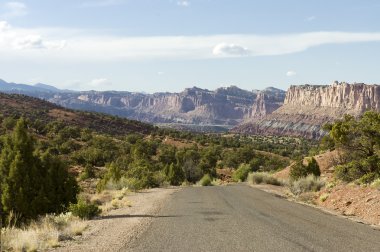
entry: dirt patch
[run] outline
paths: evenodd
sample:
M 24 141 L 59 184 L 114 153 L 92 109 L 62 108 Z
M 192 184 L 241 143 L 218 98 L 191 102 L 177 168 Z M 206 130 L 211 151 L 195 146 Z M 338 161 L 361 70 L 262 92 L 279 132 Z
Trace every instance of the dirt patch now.
M 371 224 L 380 225 L 380 191 L 369 187 L 362 187 L 355 185 L 339 185 L 335 187 L 330 189 L 325 189 L 319 193 L 319 197 L 316 201 L 317 204 L 324 207 L 338 212 L 343 215 L 348 216 L 356 216 L 363 220 L 366 223 Z
M 234 170 L 229 168 L 226 168 L 222 169 L 216 169 L 217 177 L 222 181 L 226 183 L 229 183 L 233 182 L 232 175 Z
M 195 142 L 188 141 L 175 139 L 167 137 L 166 137 L 163 142 L 168 145 L 171 145 L 176 147 L 180 149 L 185 148 L 189 148 L 196 144 Z
M 68 242 L 62 245 L 63 246 L 54 250 L 55 251 L 119 251 L 127 244 L 138 238 L 140 234 L 144 232 L 152 220 L 157 217 L 158 212 L 172 194 L 178 191 L 180 189 L 174 188 L 167 189 L 159 188 L 142 191 L 138 193 L 132 193 L 127 197 L 133 206 L 110 211 L 107 215 L 94 220 L 89 221 L 89 227 L 78 240 Z

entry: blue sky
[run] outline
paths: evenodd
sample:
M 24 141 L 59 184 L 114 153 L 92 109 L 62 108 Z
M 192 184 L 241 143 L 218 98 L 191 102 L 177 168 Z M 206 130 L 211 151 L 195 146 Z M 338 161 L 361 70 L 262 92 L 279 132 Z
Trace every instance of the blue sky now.
M 353 82 L 380 83 L 379 67 L 380 45 L 380 1 L 374 0 L 186 0 L 44 0 L 6 1 L 0 0 L 0 78 L 9 81 L 32 84 L 38 82 L 50 84 L 63 88 L 82 90 L 121 90 L 150 92 L 165 91 L 178 91 L 191 86 L 213 89 L 223 86 L 235 85 L 248 90 L 264 88 L 270 86 L 286 89 L 290 84 L 328 84 L 335 80 Z

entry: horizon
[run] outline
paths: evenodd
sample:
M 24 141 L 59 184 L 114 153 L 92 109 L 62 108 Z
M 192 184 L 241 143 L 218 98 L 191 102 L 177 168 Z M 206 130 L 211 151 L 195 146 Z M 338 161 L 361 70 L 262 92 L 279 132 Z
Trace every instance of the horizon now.
M 146 94 L 150 95 L 160 93 L 180 93 L 188 89 L 200 89 L 206 91 L 215 91 L 219 89 L 236 87 L 237 88 L 249 92 L 262 91 L 267 90 L 271 88 L 287 92 L 290 87 L 295 86 L 317 86 L 315 87 L 324 86 L 330 86 L 336 84 L 336 82 L 339 84 L 346 84 L 353 85 L 357 84 L 372 85 L 380 85 L 380 84 L 372 83 L 357 82 L 351 83 L 344 81 L 337 81 L 338 80 L 333 81 L 329 84 L 313 84 L 309 83 L 299 84 L 293 84 L 288 86 L 288 88 L 284 89 L 273 86 L 268 86 L 261 89 L 245 89 L 236 85 L 221 86 L 214 89 L 210 89 L 198 86 L 192 86 L 186 87 L 179 91 L 169 91 L 161 90 L 154 92 L 139 91 L 121 90 L 115 90 L 111 89 L 107 90 L 100 90 L 92 89 L 84 90 L 66 89 L 62 89 L 53 84 L 41 83 L 34 83 L 30 84 L 22 83 L 16 83 L 11 81 L 7 81 L 1 78 L 0 79 L 0 83 L 3 82 L 8 84 L 19 85 L 27 85 L 33 87 L 38 87 L 41 85 L 58 89 L 59 91 L 80 92 L 124 92 L 137 93 Z
M 379 17 L 380 3 L 372 0 L 356 1 L 324 1 L 309 2 L 294 0 L 281 1 L 275 0 L 234 1 L 222 0 L 139 0 L 72 0 L 60 2 L 28 0 L 22 1 L 0 1 L 0 76 L 12 82 L 29 84 L 40 83 L 52 83 L 56 88 L 78 90 L 127 90 L 133 92 L 179 92 L 187 87 L 196 86 L 211 90 L 224 86 L 234 85 L 246 90 L 262 89 L 269 86 L 285 90 L 291 85 L 303 83 L 329 83 L 337 79 L 349 82 L 379 83 L 377 64 L 380 53 L 380 40 Z

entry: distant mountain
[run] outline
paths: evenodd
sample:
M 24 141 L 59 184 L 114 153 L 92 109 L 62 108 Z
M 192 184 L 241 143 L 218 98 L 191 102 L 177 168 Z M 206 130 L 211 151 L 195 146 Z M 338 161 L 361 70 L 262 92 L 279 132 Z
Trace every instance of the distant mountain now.
M 272 112 L 281 106 L 285 98 L 285 91 L 273 88 L 268 88 L 262 91 L 247 91 L 234 86 L 219 88 L 215 90 L 209 90 L 196 87 L 186 89 L 179 93 L 158 93 L 150 94 L 127 92 L 109 91 L 103 92 L 93 91 L 77 92 L 65 90 L 60 90 L 54 87 L 43 84 L 37 84 L 33 86 L 19 84 L 7 83 L 3 81 L 0 85 L 0 91 L 11 93 L 19 93 L 44 99 L 64 107 L 83 110 L 102 112 L 147 122 L 154 123 L 166 123 L 170 124 L 177 123 L 183 125 L 190 124 L 193 129 L 195 125 L 207 125 L 232 126 L 237 125 L 247 120 L 258 119 Z
M 41 83 L 38 83 L 34 85 L 34 87 L 44 90 L 45 90 L 53 92 L 59 92 L 63 91 L 53 86 Z

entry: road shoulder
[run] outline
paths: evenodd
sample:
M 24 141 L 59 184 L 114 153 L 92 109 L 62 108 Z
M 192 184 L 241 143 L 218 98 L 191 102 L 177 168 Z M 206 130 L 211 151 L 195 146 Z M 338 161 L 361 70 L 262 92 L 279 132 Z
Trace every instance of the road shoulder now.
M 136 239 L 149 227 L 150 222 L 154 219 L 156 215 L 174 193 L 181 189 L 179 188 L 156 188 L 130 194 L 128 198 L 132 206 L 111 211 L 106 215 L 90 221 L 88 227 L 81 237 L 77 240 L 66 242 L 54 251 L 118 251 L 123 248 L 127 244 L 134 241 Z

